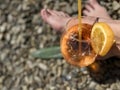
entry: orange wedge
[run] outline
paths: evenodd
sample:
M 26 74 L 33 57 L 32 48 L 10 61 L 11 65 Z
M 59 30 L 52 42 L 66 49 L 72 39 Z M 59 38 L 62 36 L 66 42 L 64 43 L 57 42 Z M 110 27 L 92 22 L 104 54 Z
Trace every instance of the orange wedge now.
M 102 22 L 98 22 L 97 24 L 96 22 L 92 29 L 91 34 L 91 38 L 90 36 L 91 40 L 91 45 L 96 54 L 100 55 L 101 56 L 105 56 L 108 52 L 112 46 L 114 42 L 114 34 L 112 30 L 108 24 L 107 26 L 107 24 Z

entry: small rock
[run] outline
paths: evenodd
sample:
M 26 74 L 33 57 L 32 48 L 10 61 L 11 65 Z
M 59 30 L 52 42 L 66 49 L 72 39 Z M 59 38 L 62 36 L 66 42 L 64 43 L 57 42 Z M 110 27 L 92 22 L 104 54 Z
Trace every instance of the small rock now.
M 3 86 L 1 90 L 8 90 L 8 88 L 4 86 Z
M 96 83 L 92 81 L 93 82 L 90 82 L 89 88 L 92 89 L 94 89 L 95 88 L 97 84 Z
M 103 88 L 99 85 L 98 84 L 95 88 L 95 90 L 106 90 Z
M 113 90 L 117 90 L 118 89 L 116 84 L 114 83 L 113 83 L 110 88 Z
M 48 68 L 45 64 L 41 63 L 38 64 L 38 65 L 41 69 L 45 71 L 49 69 Z
M 72 76 L 71 75 L 67 75 L 66 78 L 67 80 L 71 80 L 72 78 Z
M 0 32 L 5 32 L 6 31 L 7 23 L 3 23 L 1 27 L 0 25 Z
M 22 90 L 28 90 L 26 85 L 24 85 L 23 87 L 22 85 Z
M 86 67 L 83 67 L 79 70 L 81 70 L 83 74 L 88 74 L 88 72 Z
M 119 8 L 118 13 L 120 16 L 120 10 Z
M 11 36 L 10 33 L 7 33 L 6 36 L 6 40 L 9 41 L 11 40 Z
M 66 87 L 66 90 L 71 90 L 71 88 L 70 87 Z
M 8 16 L 8 22 L 11 22 L 12 24 L 13 18 L 13 17 L 10 13 Z
M 78 10 L 77 3 L 73 3 L 72 8 L 73 12 L 77 12 Z
M 114 89 L 108 88 L 105 90 L 114 90 Z M 116 90 L 117 89 L 115 89 L 115 90 Z
M 0 32 L 0 40 L 2 40 L 3 36 L 2 32 L 1 34 Z
M 41 28 L 40 26 L 37 31 L 38 34 L 41 34 L 43 30 L 42 26 Z
M 113 10 L 118 10 L 120 8 L 120 4 L 116 1 L 113 1 L 112 5 L 113 3 Z
M 31 77 L 25 76 L 24 81 L 25 79 L 25 83 L 30 84 L 32 84 L 33 80 L 33 78 L 34 77 L 30 76 Z
M 34 65 L 31 61 L 27 61 L 27 67 L 32 69 L 34 66 Z
M 1 53 L 1 58 L 0 56 L 1 61 L 4 61 L 7 56 L 7 53 Z
M 0 85 L 3 81 L 4 77 L 2 77 L 4 76 L 0 77 Z
M 70 5 L 68 3 L 66 7 L 66 12 L 70 14 L 72 13 L 72 10 Z
M 35 90 L 44 90 L 42 88 L 38 88 Z
M 25 10 L 29 10 L 30 8 L 30 6 L 29 8 L 27 4 L 23 4 L 22 9 Z

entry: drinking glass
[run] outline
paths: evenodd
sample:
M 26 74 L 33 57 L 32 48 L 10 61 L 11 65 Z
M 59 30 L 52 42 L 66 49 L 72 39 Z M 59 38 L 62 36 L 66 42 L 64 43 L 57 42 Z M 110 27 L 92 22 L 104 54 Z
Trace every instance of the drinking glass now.
M 83 20 L 82 21 L 82 31 L 81 38 L 79 38 L 79 26 L 78 19 L 79 18 L 75 17 L 71 19 L 67 22 L 67 23 L 65 27 L 65 29 L 61 38 L 61 43 L 60 41 L 61 47 L 61 51 L 63 55 L 63 56 L 67 62 L 73 65 L 81 67 L 87 66 L 93 63 L 95 60 L 97 56 L 97 55 L 94 51 L 91 45 L 91 41 L 90 36 L 91 30 L 95 22 L 96 24 L 97 20 L 96 18 L 88 17 L 92 19 L 88 22 L 86 20 L 88 19 L 85 17 L 81 17 L 85 19 Z

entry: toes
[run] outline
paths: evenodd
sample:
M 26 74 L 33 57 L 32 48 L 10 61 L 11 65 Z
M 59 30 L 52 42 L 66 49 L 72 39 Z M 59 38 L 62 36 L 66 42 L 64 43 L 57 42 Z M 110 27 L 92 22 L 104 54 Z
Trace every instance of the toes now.
M 65 17 L 71 17 L 67 14 L 65 14 Z
M 95 9 L 96 6 L 100 6 L 97 0 L 90 0 L 88 1 L 91 6 Z
M 59 11 L 54 11 L 56 10 L 52 11 L 58 16 L 67 17 L 69 17 L 69 15 L 64 13 L 65 12 Z
M 52 15 L 51 11 L 46 9 L 42 9 L 40 13 L 41 16 L 44 21 L 47 21 L 48 17 L 50 17 Z
M 45 9 L 43 9 L 40 11 L 40 15 L 43 16 L 45 13 Z
M 40 13 L 41 17 L 45 20 L 45 18 L 47 15 L 46 10 L 44 9 L 42 9 Z
M 60 11 L 56 11 L 56 14 L 59 16 L 65 16 L 65 13 L 64 13 Z
M 60 16 L 67 17 L 70 15 L 63 13 L 65 12 L 58 12 Z
M 87 10 L 83 10 L 83 14 L 87 16 L 91 13 Z
M 89 3 L 93 5 L 96 4 L 98 4 L 98 1 L 96 0 L 89 0 Z
M 43 17 L 47 15 L 47 16 L 52 15 L 53 16 L 57 16 L 70 17 L 69 15 L 61 11 L 52 10 L 48 9 L 42 9 L 40 13 L 42 17 Z
M 85 9 L 89 11 L 93 11 L 94 9 L 94 7 L 92 5 L 88 4 L 85 6 Z
M 46 9 L 49 14 L 53 15 L 53 16 L 57 14 L 58 13 L 54 10 Z

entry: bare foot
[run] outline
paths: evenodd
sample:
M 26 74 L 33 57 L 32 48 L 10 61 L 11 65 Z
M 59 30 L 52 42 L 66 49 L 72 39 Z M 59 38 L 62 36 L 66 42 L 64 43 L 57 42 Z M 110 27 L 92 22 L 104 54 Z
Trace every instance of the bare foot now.
M 63 31 L 63 30 L 65 26 L 69 19 L 70 21 L 71 17 L 68 15 L 60 11 L 51 10 L 47 9 L 42 9 L 40 13 L 43 20 L 47 23 L 54 29 L 58 31 Z
M 100 17 L 110 19 L 112 19 L 107 12 L 107 10 L 96 1 L 98 0 L 88 0 L 88 4 L 86 4 L 85 9 L 83 12 L 83 14 L 87 16 Z

